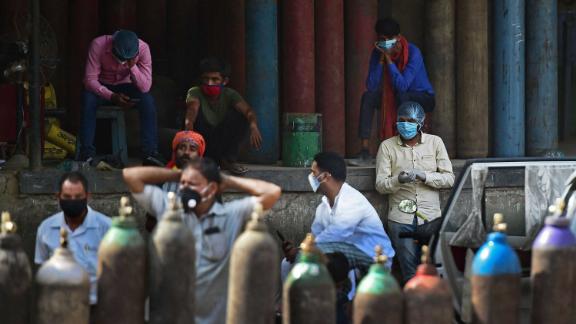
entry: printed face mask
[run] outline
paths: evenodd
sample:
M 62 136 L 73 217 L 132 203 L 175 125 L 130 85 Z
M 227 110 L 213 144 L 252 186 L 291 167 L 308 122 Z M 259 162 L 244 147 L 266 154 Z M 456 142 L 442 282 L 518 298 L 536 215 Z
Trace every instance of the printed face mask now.
M 417 123 L 409 122 L 397 122 L 396 125 L 397 125 L 397 129 L 401 137 L 406 140 L 409 140 L 413 138 L 417 135 L 418 131 L 418 125 Z
M 385 50 L 388 50 L 394 47 L 397 41 L 398 40 L 394 38 L 394 39 L 378 41 L 377 44 L 378 47 Z

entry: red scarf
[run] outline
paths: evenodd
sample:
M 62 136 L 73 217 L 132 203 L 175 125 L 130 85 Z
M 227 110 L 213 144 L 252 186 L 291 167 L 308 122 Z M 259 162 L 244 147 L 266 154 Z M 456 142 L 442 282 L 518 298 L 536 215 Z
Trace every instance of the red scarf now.
M 381 131 L 380 135 L 381 141 L 396 135 L 397 133 L 395 125 L 397 118 L 397 113 L 396 100 L 390 71 L 386 63 L 383 73 L 384 77 L 381 117 Z M 395 56 L 391 58 L 400 71 L 403 72 L 408 62 L 409 52 L 409 45 L 407 39 L 399 35 L 398 40 L 402 46 L 402 51 Z

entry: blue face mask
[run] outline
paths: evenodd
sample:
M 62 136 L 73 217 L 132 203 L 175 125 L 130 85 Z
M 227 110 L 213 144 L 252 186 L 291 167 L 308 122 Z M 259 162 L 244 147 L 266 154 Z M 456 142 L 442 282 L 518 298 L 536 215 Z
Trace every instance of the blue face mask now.
M 418 131 L 418 125 L 417 123 L 409 122 L 398 122 L 396 123 L 397 129 L 401 137 L 406 140 L 409 140 L 413 138 L 417 135 Z

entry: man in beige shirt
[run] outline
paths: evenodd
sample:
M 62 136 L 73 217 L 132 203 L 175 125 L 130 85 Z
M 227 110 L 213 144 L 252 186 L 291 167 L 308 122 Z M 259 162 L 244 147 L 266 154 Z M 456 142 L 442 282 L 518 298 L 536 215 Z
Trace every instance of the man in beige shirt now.
M 452 187 L 454 183 L 454 176 L 451 163 L 442 139 L 437 136 L 423 133 L 421 129 L 424 123 L 425 115 L 423 108 L 416 102 L 405 102 L 398 108 L 397 127 L 399 135 L 390 138 L 381 143 L 377 156 L 376 165 L 376 181 L 375 186 L 377 191 L 388 196 L 388 232 L 393 243 L 401 270 L 404 283 L 414 276 L 420 257 L 420 245 L 411 238 L 400 238 L 399 233 L 413 233 L 420 226 L 441 216 L 439 193 L 439 189 Z M 403 213 L 398 208 L 399 203 L 406 199 L 414 200 L 417 204 L 419 217 L 414 214 Z

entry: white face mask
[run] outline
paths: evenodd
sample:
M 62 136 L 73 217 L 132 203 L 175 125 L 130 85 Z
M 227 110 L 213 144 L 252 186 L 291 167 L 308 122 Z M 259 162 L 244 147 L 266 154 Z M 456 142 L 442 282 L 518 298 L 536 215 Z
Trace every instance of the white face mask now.
M 311 187 L 313 191 L 313 192 L 317 192 L 318 189 L 320 185 L 320 182 L 317 177 L 314 176 L 313 173 L 310 173 L 308 177 L 308 180 Z

